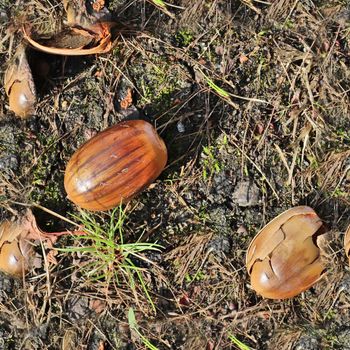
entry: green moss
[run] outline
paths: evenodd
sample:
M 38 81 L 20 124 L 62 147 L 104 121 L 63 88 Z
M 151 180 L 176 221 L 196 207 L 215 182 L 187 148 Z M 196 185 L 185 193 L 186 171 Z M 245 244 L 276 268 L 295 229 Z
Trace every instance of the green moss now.
M 218 154 L 222 148 L 227 146 L 227 136 L 225 135 L 223 139 L 218 142 L 214 145 L 208 146 L 203 146 L 201 165 L 202 163 L 202 175 L 204 180 L 210 179 L 213 175 L 218 173 L 224 169 L 224 164 L 218 160 Z
M 141 95 L 139 103 L 140 107 L 148 104 L 152 104 L 156 110 L 161 111 L 168 109 L 171 105 L 171 97 L 174 92 L 180 85 L 180 81 L 176 73 L 173 69 L 170 63 L 160 57 L 152 57 L 152 64 L 148 65 L 142 72 L 136 72 L 137 75 L 142 74 L 142 76 L 138 78 L 138 83 Z
M 175 35 L 175 39 L 178 46 L 181 47 L 185 47 L 189 45 L 193 40 L 193 34 L 187 29 L 182 29 Z

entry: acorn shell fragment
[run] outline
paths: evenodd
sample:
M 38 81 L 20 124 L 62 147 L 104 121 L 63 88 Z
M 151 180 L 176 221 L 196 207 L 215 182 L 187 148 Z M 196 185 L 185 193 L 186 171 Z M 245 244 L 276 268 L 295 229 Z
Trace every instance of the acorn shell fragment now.
M 23 239 L 22 235 L 23 231 L 23 227 L 19 224 L 15 222 L 5 221 L 0 224 L 0 270 L 5 273 L 17 277 L 21 277 L 27 269 L 29 264 L 30 259 L 33 254 L 32 248 L 29 242 Z
M 167 152 L 165 144 L 151 124 L 142 120 L 131 120 L 122 122 L 103 131 L 91 139 L 75 152 L 68 163 L 65 174 L 64 185 L 69 199 L 79 206 L 89 210 L 108 210 L 120 204 L 125 203 L 145 188 L 159 176 L 167 162 Z
M 32 75 L 31 69 L 28 63 L 25 47 L 21 45 L 17 50 L 15 55 L 10 62 L 4 76 L 4 85 L 6 93 L 9 98 L 9 104 L 10 110 L 20 117 L 25 118 L 35 113 L 36 95 L 36 91 Z
M 15 222 L 6 220 L 0 223 L 0 271 L 5 273 L 14 277 L 21 277 L 32 267 L 37 265 L 39 260 L 35 255 L 34 246 L 32 241 L 39 241 L 45 244 L 46 247 L 51 248 L 59 236 L 65 234 L 70 233 L 69 231 L 59 232 L 47 233 L 39 229 L 37 225 L 36 220 L 32 212 L 28 209 L 26 213 L 22 218 Z
M 115 24 L 111 22 L 100 22 L 91 25 L 87 28 L 83 28 L 79 26 L 72 26 L 67 28 L 47 39 L 33 39 L 30 32 L 27 28 L 23 27 L 23 33 L 24 37 L 33 48 L 50 54 L 61 55 L 75 56 L 96 54 L 105 53 L 112 49 L 111 29 Z
M 251 283 L 252 287 L 256 292 L 264 297 L 274 299 L 283 299 L 295 296 L 311 287 L 316 282 L 321 278 L 325 269 L 325 265 L 322 260 L 321 251 L 317 243 L 317 239 L 320 234 L 324 233 L 324 227 L 321 220 L 312 208 L 305 206 L 300 206 L 288 210 L 278 216 L 269 223 L 255 236 L 248 249 L 246 259 L 246 265 L 251 278 Z

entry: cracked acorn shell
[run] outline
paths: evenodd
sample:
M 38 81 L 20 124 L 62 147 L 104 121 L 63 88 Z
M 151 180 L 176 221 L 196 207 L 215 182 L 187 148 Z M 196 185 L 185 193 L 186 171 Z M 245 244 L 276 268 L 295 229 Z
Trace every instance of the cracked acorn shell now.
M 251 278 L 251 286 L 256 292 L 266 298 L 275 299 L 284 299 L 293 297 L 309 288 L 322 277 L 325 267 L 321 257 L 321 251 L 317 243 L 317 237 L 326 231 L 321 220 L 312 208 L 305 206 L 300 206 L 289 209 L 278 216 L 266 225 L 255 237 L 248 248 L 246 259 L 246 265 Z
M 344 237 L 344 246 L 346 254 L 349 259 L 349 266 L 350 264 L 350 224 L 349 227 L 348 227 Z
M 5 273 L 12 276 L 19 277 L 23 276 L 28 267 L 30 258 L 33 256 L 33 251 L 32 247 L 29 242 L 21 237 L 22 232 L 23 234 L 23 229 L 21 225 L 14 222 L 5 221 L 0 224 L 0 270 Z
M 96 211 L 108 210 L 120 204 L 125 203 L 144 189 L 158 177 L 166 165 L 167 159 L 167 150 L 165 144 L 151 124 L 142 120 L 131 120 L 122 122 L 99 133 L 88 141 L 75 152 L 68 163 L 65 174 L 64 183 L 68 198 L 77 205 L 85 209 Z

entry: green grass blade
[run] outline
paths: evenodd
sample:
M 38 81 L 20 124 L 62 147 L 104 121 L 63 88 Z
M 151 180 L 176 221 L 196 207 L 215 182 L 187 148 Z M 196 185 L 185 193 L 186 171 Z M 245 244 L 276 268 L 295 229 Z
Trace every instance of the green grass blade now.
M 160 350 L 155 346 L 144 336 L 141 333 L 138 329 L 134 311 L 133 308 L 129 308 L 128 313 L 128 321 L 130 329 L 131 329 L 137 333 L 141 339 L 143 343 L 148 349 L 153 350 Z
M 162 11 L 170 17 L 174 19 L 175 18 L 174 14 L 171 13 L 168 9 L 166 4 L 161 0 L 147 0 Z
M 128 311 L 128 319 L 129 327 L 132 329 L 136 329 L 137 327 L 137 325 L 135 315 L 133 308 L 130 307 Z
M 204 76 L 206 81 L 210 88 L 216 92 L 219 96 L 225 98 L 225 99 L 229 99 L 230 97 L 229 93 L 223 89 L 221 88 L 213 82 L 210 78 L 205 75 Z
M 234 335 L 230 334 L 229 333 L 229 337 L 228 335 L 229 340 L 241 350 L 251 350 L 251 348 L 236 338 Z

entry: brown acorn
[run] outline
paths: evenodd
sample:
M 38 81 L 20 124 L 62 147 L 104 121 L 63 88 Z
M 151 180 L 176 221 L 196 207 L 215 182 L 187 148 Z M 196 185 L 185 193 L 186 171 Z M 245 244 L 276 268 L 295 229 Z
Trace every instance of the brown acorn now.
M 20 45 L 17 50 L 12 60 L 11 60 L 5 73 L 4 81 L 4 85 L 6 93 L 9 97 L 9 104 L 10 110 L 14 112 L 18 116 L 25 118 L 35 113 L 36 95 L 36 91 L 30 66 L 29 66 L 26 54 L 26 50 L 24 46 Z
M 350 263 L 350 224 L 349 227 L 348 227 L 344 237 L 344 246 L 346 254 L 349 259 L 349 265 Z
M 256 292 L 264 297 L 272 299 L 283 299 L 295 296 L 309 288 L 322 277 L 325 267 L 317 241 L 318 236 L 326 231 L 321 220 L 312 208 L 305 206 L 300 206 L 288 210 L 278 216 L 270 222 L 255 236 L 248 249 L 246 259 L 247 270 L 251 277 L 251 286 Z
M 142 120 L 132 120 L 122 122 L 103 131 L 92 138 L 74 153 L 67 166 L 65 174 L 64 185 L 69 199 L 79 206 L 89 210 L 108 210 L 120 204 L 125 203 L 145 188 L 159 176 L 167 163 L 167 152 L 165 144 L 151 124 Z

